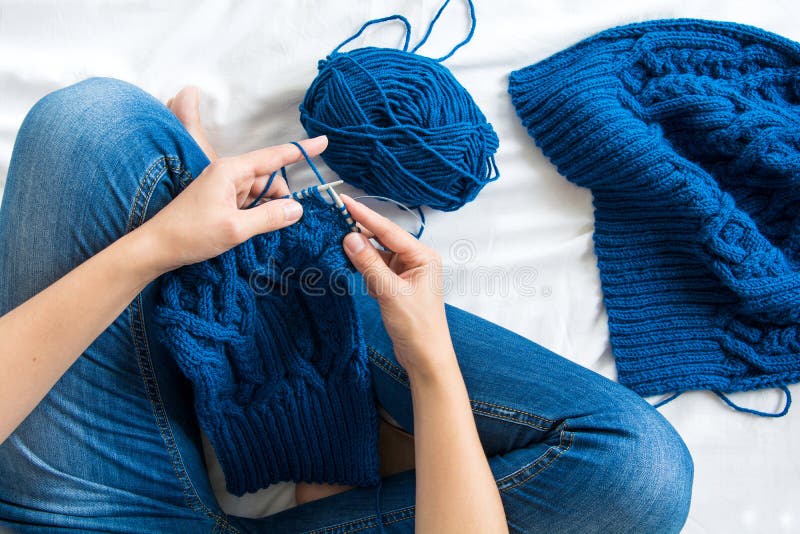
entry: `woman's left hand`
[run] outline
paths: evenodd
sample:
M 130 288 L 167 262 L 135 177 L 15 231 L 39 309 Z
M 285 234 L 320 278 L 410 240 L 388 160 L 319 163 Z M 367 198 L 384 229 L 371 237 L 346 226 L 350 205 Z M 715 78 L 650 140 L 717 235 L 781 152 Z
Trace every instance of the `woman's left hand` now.
M 143 232 L 148 232 L 153 244 L 155 263 L 158 270 L 164 272 L 216 256 L 258 234 L 280 229 L 299 220 L 302 214 L 302 206 L 292 199 L 278 199 L 245 210 L 261 193 L 271 173 L 304 157 L 295 145 L 287 144 L 258 150 L 237 156 L 219 158 L 207 140 L 199 118 L 196 88 L 187 88 L 167 103 L 212 162 L 190 185 L 139 229 Z M 327 139 L 323 136 L 299 142 L 312 158 L 327 147 Z M 276 177 L 265 197 L 276 198 L 289 194 L 288 186 L 281 177 Z

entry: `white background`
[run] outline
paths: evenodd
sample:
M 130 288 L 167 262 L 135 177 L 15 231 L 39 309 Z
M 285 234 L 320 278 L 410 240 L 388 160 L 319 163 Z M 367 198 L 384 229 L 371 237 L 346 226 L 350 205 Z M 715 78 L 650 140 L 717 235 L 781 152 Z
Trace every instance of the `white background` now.
M 615 25 L 657 18 L 692 17 L 734 21 L 758 26 L 800 41 L 800 3 L 785 1 L 646 0 L 618 2 L 536 0 L 529 1 L 477 1 L 478 28 L 473 41 L 446 62 L 491 120 L 502 142 L 497 158 L 503 177 L 483 191 L 477 200 L 455 213 L 429 213 L 425 239 L 440 250 L 451 273 L 471 279 L 478 268 L 499 269 L 506 273 L 537 273 L 526 285 L 535 295 L 481 288 L 453 287 L 447 300 L 530 338 L 567 357 L 613 378 L 614 370 L 591 239 L 593 224 L 590 192 L 571 185 L 543 157 L 518 122 L 506 92 L 508 72 L 544 58 L 585 37 Z M 43 94 L 91 75 L 114 76 L 137 84 L 164 101 L 187 83 L 203 89 L 202 111 L 213 143 L 222 154 L 231 154 L 304 137 L 296 109 L 316 70 L 316 63 L 368 19 L 401 12 L 413 23 L 413 45 L 440 4 L 439 0 L 293 1 L 274 2 L 126 0 L 0 1 L 0 188 L 4 182 L 16 132 L 27 111 Z M 733 412 L 711 393 L 688 393 L 661 409 L 685 439 L 694 456 L 696 475 L 692 508 L 685 532 L 790 532 L 799 531 L 800 407 L 781 419 L 766 419 Z M 438 58 L 467 32 L 466 10 L 459 0 L 453 1 L 423 52 Z M 367 32 L 355 45 L 397 46 L 402 40 L 399 26 L 386 25 Z M 766 410 L 776 410 L 782 396 L 772 391 L 732 395 L 739 404 Z M 305 168 L 294 172 L 297 185 L 309 179 Z M 48 176 L 34 176 L 48 188 Z M 247 504 L 265 511 L 267 504 Z

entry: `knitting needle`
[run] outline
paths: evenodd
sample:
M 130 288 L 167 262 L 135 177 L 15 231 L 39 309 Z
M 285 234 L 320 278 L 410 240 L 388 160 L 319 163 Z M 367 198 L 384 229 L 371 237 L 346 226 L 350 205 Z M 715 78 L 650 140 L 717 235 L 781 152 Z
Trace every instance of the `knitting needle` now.
M 353 232 L 360 232 L 360 230 L 350 215 L 346 207 L 336 191 L 331 187 L 328 190 L 329 194 L 333 197 L 336 208 L 340 211 L 343 216 Z M 339 183 L 343 182 L 340 179 Z M 333 183 L 329 184 L 333 186 Z
M 326 183 L 318 186 L 314 186 L 308 187 L 296 192 L 280 197 L 281 198 L 292 198 L 298 200 L 306 197 L 312 190 L 321 191 L 319 192 L 325 191 L 336 185 L 344 183 L 342 180 Z M 271 199 L 266 198 L 264 199 L 258 199 L 261 201 L 259 203 L 267 202 Z
M 312 189 L 321 192 L 328 190 L 332 191 L 331 187 L 342 184 L 344 182 L 341 180 L 327 183 L 318 186 L 314 186 L 303 189 L 290 195 L 287 195 L 283 198 L 290 198 L 301 199 L 308 195 Z
M 309 187 L 282 197 L 283 198 L 292 198 L 296 200 L 299 200 L 307 196 L 313 190 L 320 192 L 327 191 L 333 200 L 335 206 L 340 212 L 350 227 L 352 232 L 360 232 L 360 230 L 350 215 L 342 200 L 332 187 L 343 184 L 343 179 L 315 186 Z

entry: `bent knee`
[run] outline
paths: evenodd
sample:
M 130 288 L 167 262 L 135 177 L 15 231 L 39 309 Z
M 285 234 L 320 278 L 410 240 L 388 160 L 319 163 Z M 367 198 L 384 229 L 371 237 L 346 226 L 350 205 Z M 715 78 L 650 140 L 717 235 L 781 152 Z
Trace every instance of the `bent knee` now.
M 642 532 L 679 532 L 688 515 L 691 497 L 694 468 L 690 452 L 677 432 L 665 418 L 642 399 L 639 405 L 627 406 L 625 410 L 609 416 L 616 438 L 612 446 L 604 455 L 604 468 L 608 474 L 604 487 L 596 488 L 602 497 L 602 507 L 608 515 L 610 522 L 609 529 Z
M 92 77 L 49 93 L 40 99 L 34 106 L 29 114 L 34 116 L 41 114 L 49 115 L 54 114 L 65 117 L 75 114 L 83 115 L 96 110 L 106 115 L 111 108 L 118 108 L 132 102 L 141 103 L 149 103 L 152 97 L 134 85 L 118 79 L 103 77 Z
M 119 142 L 121 137 L 128 135 L 152 124 L 154 118 L 168 119 L 171 114 L 158 100 L 132 84 L 111 78 L 90 78 L 83 81 L 55 91 L 41 98 L 28 113 L 19 131 L 16 150 L 24 152 L 28 148 L 35 150 L 41 159 L 47 151 L 56 156 L 73 156 L 80 153 L 93 153 L 95 149 L 110 143 Z

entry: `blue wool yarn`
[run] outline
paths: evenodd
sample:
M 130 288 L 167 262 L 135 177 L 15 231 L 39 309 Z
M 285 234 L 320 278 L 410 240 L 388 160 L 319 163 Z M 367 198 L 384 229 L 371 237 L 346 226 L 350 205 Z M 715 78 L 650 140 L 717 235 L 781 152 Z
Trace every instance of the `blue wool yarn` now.
M 225 474 L 227 490 L 238 496 L 282 480 L 370 486 L 378 484 L 378 419 L 363 333 L 350 287 L 352 268 L 340 245 L 349 228 L 343 217 L 315 191 L 301 200 L 304 210 L 302 219 L 292 226 L 255 237 L 216 258 L 182 268 L 162 278 L 161 300 L 155 316 L 160 338 L 194 387 L 195 407 L 200 426 L 208 436 Z
M 425 205 L 444 211 L 455 210 L 474 199 L 485 185 L 499 176 L 494 157 L 499 143 L 496 133 L 467 91 L 441 63 L 472 38 L 475 28 L 474 6 L 469 2 L 472 25 L 468 36 L 447 55 L 433 59 L 415 53 L 426 42 L 449 0 L 440 8 L 420 43 L 409 52 L 410 23 L 400 14 L 369 21 L 353 36 L 342 43 L 325 59 L 319 62 L 319 73 L 309 88 L 300 107 L 300 119 L 309 136 L 328 135 L 329 145 L 321 157 L 342 179 L 372 195 L 388 197 L 412 207 Z M 406 27 L 405 42 L 402 50 L 368 47 L 339 53 L 343 46 L 359 36 L 371 24 L 399 19 Z
M 569 180 L 592 191 L 595 210 L 595 247 L 619 381 L 643 396 L 706 388 L 723 393 L 779 386 L 787 393 L 786 413 L 790 399 L 784 385 L 800 381 L 800 44 L 756 28 L 730 23 L 695 20 L 667 20 L 636 24 L 607 30 L 545 60 L 510 74 L 509 89 L 518 116 L 543 151 Z

